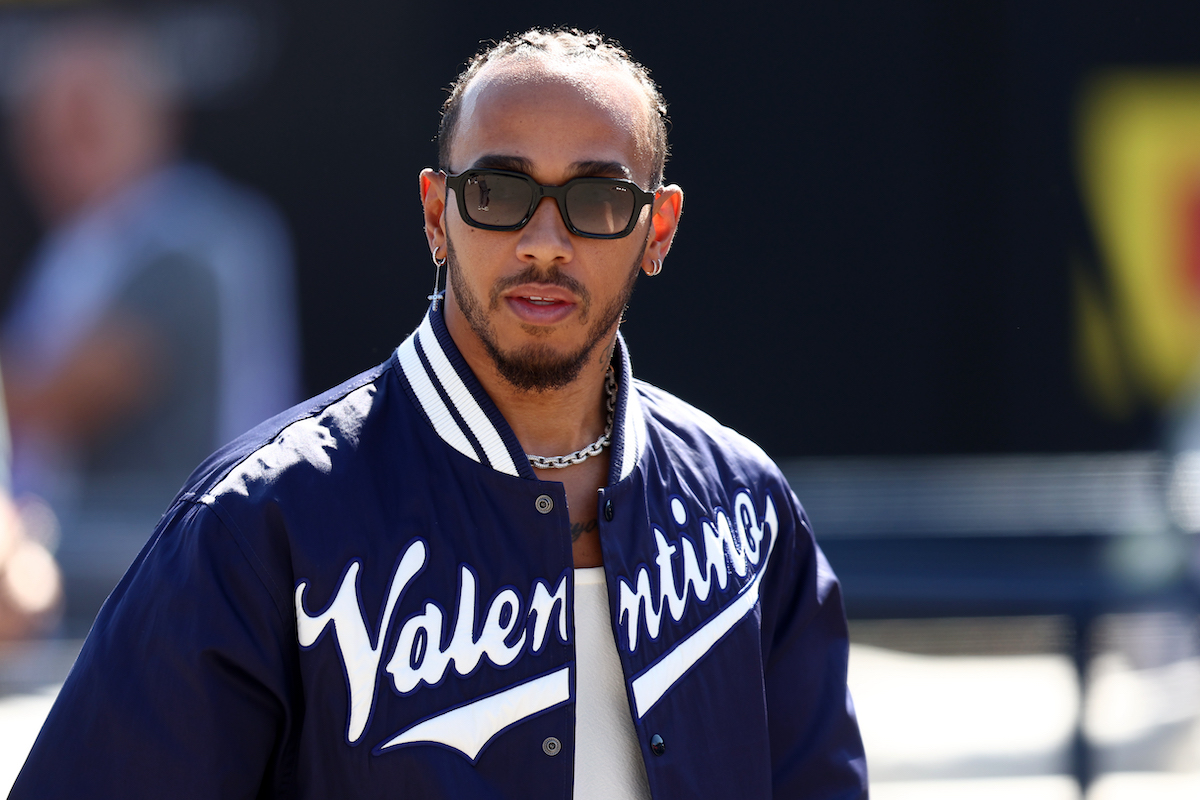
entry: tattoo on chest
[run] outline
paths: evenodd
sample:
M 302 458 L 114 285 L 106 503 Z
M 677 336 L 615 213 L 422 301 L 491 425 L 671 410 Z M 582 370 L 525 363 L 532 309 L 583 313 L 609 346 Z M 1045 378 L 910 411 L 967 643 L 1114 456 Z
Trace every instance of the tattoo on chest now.
M 571 523 L 570 527 L 570 531 L 572 542 L 577 541 L 583 534 L 592 532 L 598 530 L 598 519 L 592 519 L 588 521 L 580 523 Z

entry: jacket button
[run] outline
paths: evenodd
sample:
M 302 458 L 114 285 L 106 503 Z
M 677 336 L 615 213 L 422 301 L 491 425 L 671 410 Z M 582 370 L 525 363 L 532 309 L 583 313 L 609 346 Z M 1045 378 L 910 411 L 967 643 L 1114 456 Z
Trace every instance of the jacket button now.
M 657 756 L 662 756 L 665 752 L 665 744 L 663 739 L 659 734 L 655 734 L 651 737 L 650 744 L 650 748 L 653 754 Z
M 612 501 L 610 499 L 606 501 L 604 508 L 604 516 L 606 520 L 611 522 L 613 518 L 614 514 L 614 510 Z
M 535 501 L 535 506 L 538 512 L 544 515 L 550 513 L 554 506 L 553 499 L 548 495 L 543 494 L 537 497 Z
M 555 737 L 547 737 L 542 744 L 542 748 L 545 754 L 549 756 L 556 756 L 561 750 L 561 742 Z

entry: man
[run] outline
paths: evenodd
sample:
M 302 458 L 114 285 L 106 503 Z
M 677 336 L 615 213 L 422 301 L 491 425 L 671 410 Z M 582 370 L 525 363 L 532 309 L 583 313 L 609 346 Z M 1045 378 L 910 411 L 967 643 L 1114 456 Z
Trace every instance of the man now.
M 94 795 L 98 785 L 122 796 L 521 798 L 865 797 L 865 760 L 846 686 L 847 638 L 837 585 L 784 478 L 757 447 L 682 402 L 632 378 L 629 355 L 616 329 L 638 272 L 657 273 L 671 245 L 683 203 L 680 188 L 660 185 L 665 146 L 661 99 L 643 68 L 594 34 L 530 31 L 477 56 L 452 89 L 439 134 L 442 168 L 419 176 L 426 232 L 435 263 L 448 268 L 448 287 L 418 328 L 385 364 L 258 428 L 199 468 L 101 614 L 11 797 Z

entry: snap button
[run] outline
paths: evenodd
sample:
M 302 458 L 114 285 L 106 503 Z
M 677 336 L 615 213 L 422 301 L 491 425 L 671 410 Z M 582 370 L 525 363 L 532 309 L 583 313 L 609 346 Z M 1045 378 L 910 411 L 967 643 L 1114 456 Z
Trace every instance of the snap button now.
M 610 498 L 609 500 L 606 501 L 604 508 L 604 516 L 606 520 L 611 522 L 613 518 L 614 514 L 613 504 Z
M 650 741 L 650 748 L 653 754 L 657 756 L 662 756 L 665 752 L 665 744 L 663 738 L 658 734 L 654 734 Z
M 551 512 L 554 506 L 553 499 L 548 495 L 543 494 L 537 497 L 535 501 L 535 506 L 538 512 L 542 514 L 547 514 Z
M 561 751 L 561 742 L 555 737 L 547 737 L 542 744 L 542 748 L 545 754 L 549 756 L 555 756 Z

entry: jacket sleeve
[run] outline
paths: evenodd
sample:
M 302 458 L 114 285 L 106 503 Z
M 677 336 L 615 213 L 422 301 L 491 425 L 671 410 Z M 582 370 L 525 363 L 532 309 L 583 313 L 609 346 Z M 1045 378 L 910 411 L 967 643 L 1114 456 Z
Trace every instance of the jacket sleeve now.
M 252 798 L 288 786 L 295 771 L 286 735 L 295 712 L 295 667 L 284 654 L 296 652 L 287 639 L 294 626 L 285 625 L 286 601 L 264 578 L 266 573 L 245 544 L 205 506 L 183 500 L 172 509 L 103 608 L 12 790 L 11 798 L 107 797 L 136 798 Z
M 779 552 L 772 555 L 772 563 L 764 579 L 763 626 L 768 724 L 771 747 L 773 793 L 775 798 L 847 799 L 867 797 L 866 759 L 847 683 L 849 640 L 839 583 L 814 540 L 806 515 L 793 494 L 787 489 L 780 510 Z

